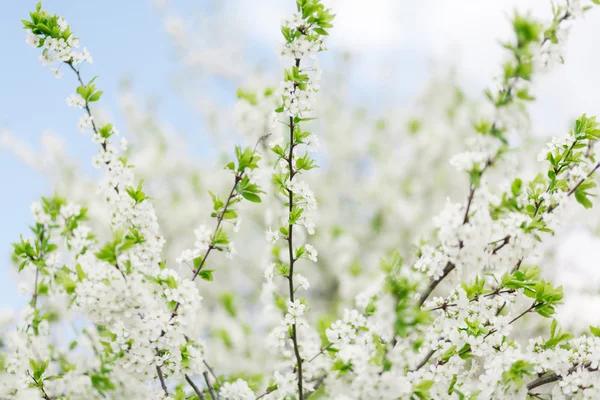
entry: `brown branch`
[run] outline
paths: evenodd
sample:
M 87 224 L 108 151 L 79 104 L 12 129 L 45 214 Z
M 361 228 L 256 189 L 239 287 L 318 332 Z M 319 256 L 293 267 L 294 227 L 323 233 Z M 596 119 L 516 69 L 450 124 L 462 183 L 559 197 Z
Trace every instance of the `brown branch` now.
M 438 350 L 432 349 L 426 354 L 426 355 L 423 359 L 412 371 L 417 371 L 423 367 L 431 358 L 435 353 Z
M 204 371 L 203 374 L 204 378 L 208 388 L 210 395 L 213 400 L 217 400 L 218 398 L 211 383 L 210 384 L 210 379 L 208 373 L 209 372 Z
M 508 244 L 509 244 L 511 238 L 510 235 L 508 235 L 501 239 L 502 243 L 493 249 L 492 254 L 494 255 L 505 246 Z
M 167 388 L 162 370 L 157 364 L 156 367 L 157 372 L 160 382 L 162 388 L 164 392 L 167 397 L 169 396 L 168 388 Z
M 561 379 L 561 377 L 555 373 L 552 373 L 552 374 L 540 377 L 533 381 L 527 384 L 527 389 L 530 390 L 534 389 L 545 384 L 557 381 Z
M 470 209 L 473 199 L 476 189 L 475 185 L 471 185 L 470 190 L 468 197 L 467 204 L 463 220 L 463 225 L 469 222 L 469 213 Z
M 548 375 L 542 376 L 531 382 L 526 385 L 527 389 L 531 390 L 543 385 L 557 381 L 562 379 L 562 376 L 555 373 L 552 373 Z M 592 362 L 587 362 L 580 367 L 585 368 L 591 371 L 597 371 L 597 368 L 594 369 L 590 368 Z M 568 370 L 567 375 L 569 375 L 576 371 L 581 365 L 577 364 Z
M 206 366 L 210 373 L 214 378 L 215 380 L 219 385 L 220 386 L 222 386 L 222 384 L 219 378 L 218 377 L 214 372 L 214 371 L 208 363 L 204 360 L 203 361 L 204 365 Z
M 190 377 L 186 374 L 185 377 L 185 379 L 190 385 L 201 400 L 206 400 L 206 399 L 203 393 L 197 386 Z
M 295 322 L 292 325 L 292 332 L 291 337 L 293 344 L 297 367 L 298 391 L 298 400 L 304 400 L 303 385 L 303 377 L 302 366 L 303 360 L 300 354 L 297 336 L 297 326 Z M 293 243 L 293 224 L 289 223 L 287 236 L 289 260 L 289 272 L 288 277 L 290 300 L 293 304 L 294 301 L 294 284 L 293 280 L 294 266 L 295 261 Z M 289 139 L 290 145 L 287 160 L 289 172 L 289 182 L 293 180 L 295 174 L 293 162 L 294 150 L 294 119 L 291 115 L 289 118 Z M 290 218 L 293 211 L 294 203 L 294 194 L 292 190 L 288 188 L 288 210 Z M 300 59 L 295 60 L 296 67 L 300 67 Z M 294 92 L 297 86 L 294 86 Z
M 441 281 L 452 271 L 456 268 L 455 264 L 451 262 L 448 262 L 445 267 L 442 275 L 439 279 L 430 281 L 429 285 L 419 299 L 419 306 L 423 305 L 429 296 Z

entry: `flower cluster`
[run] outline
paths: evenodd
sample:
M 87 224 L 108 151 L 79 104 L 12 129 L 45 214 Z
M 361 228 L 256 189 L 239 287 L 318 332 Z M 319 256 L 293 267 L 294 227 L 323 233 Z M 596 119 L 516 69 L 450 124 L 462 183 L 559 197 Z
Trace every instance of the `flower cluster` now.
M 30 13 L 31 21 L 23 21 L 24 27 L 28 31 L 26 41 L 32 47 L 44 48 L 39 58 L 43 65 L 51 65 L 57 62 L 62 62 L 75 65 L 85 62 L 89 63 L 93 63 L 93 59 L 85 47 L 82 52 L 75 51 L 79 48 L 79 39 L 74 37 L 67 22 L 63 18 L 56 15 L 52 15 L 41 9 L 41 3 L 38 3 L 35 11 Z M 59 78 L 63 75 L 57 68 L 52 68 L 55 77 Z

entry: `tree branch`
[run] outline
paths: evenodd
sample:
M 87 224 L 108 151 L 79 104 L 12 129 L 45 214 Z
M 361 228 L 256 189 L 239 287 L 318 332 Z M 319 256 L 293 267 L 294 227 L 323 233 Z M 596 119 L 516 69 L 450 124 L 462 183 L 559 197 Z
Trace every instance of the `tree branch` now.
M 162 388 L 166 396 L 169 396 L 168 388 L 167 388 L 162 370 L 160 367 L 161 366 L 156 365 L 156 368 L 157 372 L 160 382 Z
M 194 391 L 198 396 L 201 400 L 206 400 L 206 399 L 203 393 L 197 386 L 190 377 L 186 374 L 185 377 L 185 379 L 193 389 Z
M 217 400 L 218 398 L 210 381 L 210 379 L 208 373 L 209 372 L 204 371 L 203 374 L 204 378 L 208 388 L 210 395 L 213 400 Z
M 297 326 L 295 322 L 292 325 L 292 332 L 291 337 L 293 344 L 297 367 L 298 391 L 298 396 L 299 400 L 304 400 L 303 385 L 302 358 L 300 354 L 297 336 Z M 288 233 L 287 237 L 289 261 L 289 272 L 288 277 L 290 301 L 294 303 L 294 284 L 293 277 L 295 261 L 293 243 L 293 223 L 288 224 Z M 293 161 L 294 151 L 294 119 L 291 115 L 289 118 L 289 138 L 290 146 L 287 159 L 289 172 L 289 181 L 292 182 L 295 174 Z M 291 217 L 294 205 L 294 194 L 292 190 L 288 188 L 288 206 L 289 218 Z M 300 59 L 295 60 L 296 67 L 300 67 Z M 297 89 L 294 86 L 294 91 Z

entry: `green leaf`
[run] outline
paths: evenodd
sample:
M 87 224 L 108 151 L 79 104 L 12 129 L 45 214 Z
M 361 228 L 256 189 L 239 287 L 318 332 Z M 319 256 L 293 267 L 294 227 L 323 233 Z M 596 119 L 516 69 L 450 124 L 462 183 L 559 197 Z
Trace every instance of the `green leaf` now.
M 518 196 L 521 191 L 522 185 L 522 180 L 520 179 L 515 179 L 512 184 L 511 187 L 511 191 L 514 197 Z
M 261 202 L 261 198 L 257 195 L 253 193 L 247 192 L 243 192 L 242 195 L 244 198 L 252 202 L 259 203 Z
M 198 276 L 202 279 L 208 281 L 213 281 L 213 274 L 212 274 L 214 270 L 206 270 L 202 269 L 204 270 L 199 271 Z
M 429 389 L 433 386 L 434 382 L 433 380 L 425 380 L 421 382 L 414 386 L 413 391 L 414 393 L 419 399 L 426 400 L 430 398 L 429 391 Z
M 90 102 L 94 102 L 99 100 L 103 93 L 103 91 L 98 91 L 89 97 L 88 101 Z
M 227 210 L 223 215 L 223 219 L 233 219 L 237 218 L 237 214 L 235 210 Z
M 580 190 L 576 190 L 574 193 L 576 200 L 587 209 L 591 208 L 593 206 L 592 202 L 588 199 L 586 193 Z
M 454 345 L 442 354 L 441 359 L 444 363 L 448 362 L 448 361 L 456 352 L 457 347 Z
M 540 315 L 547 318 L 550 318 L 555 312 L 554 306 L 547 304 L 540 304 L 535 307 L 535 311 Z

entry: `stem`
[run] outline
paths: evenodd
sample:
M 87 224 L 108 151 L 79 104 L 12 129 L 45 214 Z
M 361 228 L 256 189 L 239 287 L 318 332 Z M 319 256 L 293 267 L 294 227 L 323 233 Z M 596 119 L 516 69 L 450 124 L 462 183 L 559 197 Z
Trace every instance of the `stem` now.
M 300 354 L 297 337 L 297 327 L 295 321 L 292 325 L 292 333 L 291 337 L 293 344 L 297 367 L 298 391 L 298 396 L 299 400 L 304 400 L 303 386 L 302 359 Z M 293 224 L 289 223 L 287 239 L 288 244 L 289 266 L 289 272 L 288 277 L 290 301 L 294 303 L 294 283 L 293 278 L 295 258 L 294 256 L 293 237 Z M 290 146 L 287 159 L 289 172 L 289 178 L 290 184 L 295 175 L 293 162 L 294 150 L 294 130 L 295 126 L 294 119 L 291 115 L 289 118 L 289 138 Z M 291 217 L 294 205 L 294 194 L 292 190 L 288 188 L 288 204 L 289 220 Z M 300 59 L 295 60 L 296 67 L 300 67 Z M 294 86 L 294 91 L 297 89 Z
M 214 231 L 213 235 L 213 239 L 215 238 L 224 218 L 224 216 L 228 208 L 231 201 L 235 195 L 235 190 L 241 178 L 240 176 L 236 174 L 234 184 L 230 192 L 223 209 L 223 212 L 217 216 L 217 224 Z M 211 244 L 207 250 L 199 266 L 194 273 L 192 280 L 193 281 L 196 279 L 200 271 L 204 266 L 206 261 L 214 246 Z M 172 320 L 177 314 L 180 304 L 181 303 L 177 302 L 173 311 L 171 315 L 170 320 Z M 198 393 L 194 384 L 190 377 L 185 373 L 185 378 L 195 391 Z M 217 377 L 214 373 L 211 367 L 204 360 L 204 363 L 207 367 L 213 376 L 215 377 L 216 381 L 220 383 Z M 167 332 L 163 330 L 160 337 L 163 337 Z M 157 370 L 162 374 L 161 368 L 157 366 Z M 189 340 L 186 336 L 186 341 L 190 341 Z M 204 398 L 199 395 L 201 399 Z
M 537 379 L 527 384 L 526 386 L 529 391 L 543 385 L 557 381 L 562 379 L 562 376 L 555 373 L 551 373 L 551 374 L 537 378 Z M 594 369 L 590 368 L 592 362 L 587 362 L 581 366 L 591 371 L 597 371 L 597 368 Z M 578 369 L 579 365 L 576 364 L 568 370 L 567 376 L 571 374 Z
M 34 264 L 36 268 L 35 276 L 34 281 L 34 291 L 32 295 L 31 305 L 34 310 L 38 309 L 37 308 L 37 301 L 39 296 L 38 287 L 39 276 L 40 268 L 38 265 Z M 43 260 L 45 256 L 43 249 L 43 244 L 44 230 L 41 230 L 38 239 L 40 242 L 40 253 L 37 260 Z M 26 329 L 27 333 L 32 326 L 32 324 L 29 324 Z M 30 257 L 30 261 L 33 263 L 34 259 Z
M 596 170 L 600 167 L 600 163 L 597 163 L 594 168 L 590 171 L 586 177 L 586 178 L 581 179 L 576 185 L 576 186 L 571 189 L 567 194 L 567 196 L 569 196 L 575 192 L 580 185 L 584 183 L 585 179 L 586 180 L 593 175 Z
M 276 390 L 277 389 L 269 389 L 262 394 L 255 398 L 257 399 L 254 400 L 258 400 L 266 396 Z
M 419 306 L 423 305 L 429 296 L 441 281 L 452 271 L 456 268 L 455 264 L 449 261 L 443 271 L 443 275 L 439 279 L 430 281 L 429 285 L 419 299 Z
M 86 100 L 85 105 L 85 107 L 84 107 L 89 117 L 92 118 L 91 121 L 92 126 L 93 130 L 96 134 L 99 134 L 94 120 L 92 116 L 91 110 L 89 106 L 89 104 Z M 66 64 L 74 71 L 81 86 L 85 86 L 79 71 L 80 70 L 76 69 L 71 61 L 66 62 Z M 105 140 L 101 145 L 104 150 L 106 150 L 107 146 Z M 118 187 L 114 189 L 118 192 Z
M 527 389 L 530 390 L 534 389 L 545 384 L 557 381 L 561 379 L 561 377 L 555 373 L 552 373 L 552 374 L 545 376 L 539 378 L 527 384 Z
M 534 301 L 530 308 L 524 311 L 519 315 L 509 322 L 510 325 L 522 317 L 526 314 L 531 311 L 538 305 L 537 302 Z
M 463 224 L 464 224 L 468 223 L 469 219 L 469 213 L 473 198 L 476 190 L 475 186 L 471 185 L 466 207 L 464 216 L 463 220 Z
M 208 373 L 206 372 L 207 371 L 203 372 L 203 375 L 209 391 L 210 395 L 213 400 L 217 400 L 218 398 L 210 381 Z
M 185 377 L 186 380 L 190 385 L 201 400 L 207 400 L 202 392 L 196 385 L 190 377 L 186 374 Z
M 494 255 L 505 246 L 508 244 L 509 244 L 511 238 L 510 235 L 508 235 L 501 239 L 502 243 L 493 249 L 492 254 Z
M 429 361 L 436 351 L 437 350 L 433 349 L 429 351 L 423 359 L 412 371 L 417 371 L 421 368 Z
M 228 209 L 229 205 L 231 201 L 235 196 L 235 190 L 241 178 L 240 176 L 236 174 L 234 184 L 227 199 L 222 212 L 217 217 L 217 223 L 213 234 L 213 238 L 215 237 L 222 223 L 225 214 Z M 207 258 L 214 247 L 215 246 L 211 244 L 207 250 L 199 266 L 192 277 L 192 281 L 194 281 L 203 267 L 205 263 Z M 176 309 L 179 304 L 178 302 Z
M 326 351 L 331 347 L 333 346 L 333 343 L 330 343 L 330 344 L 320 350 L 317 354 L 307 361 L 307 362 L 311 362 Z
M 157 365 L 156 368 L 160 382 L 162 388 L 165 393 L 166 396 L 169 396 L 169 394 L 165 381 L 163 373 L 161 368 Z
M 35 277 L 34 284 L 34 292 L 32 295 L 32 305 L 33 309 L 36 309 L 37 305 L 38 293 L 38 287 L 39 271 L 39 267 L 36 267 Z
M 242 177 L 236 174 L 234 184 L 228 196 L 222 212 L 217 217 L 217 223 L 212 236 L 214 239 L 222 223 L 225 214 L 228 209 L 229 205 L 231 201 L 235 196 L 235 190 L 238 184 Z M 195 271 L 193 276 L 191 280 L 194 281 L 197 277 L 199 273 L 203 268 L 208 257 L 215 245 L 211 244 L 206 251 L 199 266 Z M 181 303 L 177 302 L 174 309 L 170 319 L 172 319 L 177 315 L 177 311 Z M 167 333 L 163 331 L 161 337 Z
M 435 280 L 431 280 L 428 286 L 424 292 L 419 299 L 419 306 L 422 306 L 427 299 L 440 282 L 451 272 L 456 268 L 455 264 L 449 261 L 446 265 L 443 271 L 443 275 L 439 279 Z M 476 189 L 475 185 L 471 185 L 467 201 L 467 203 L 463 220 L 463 226 L 469 222 L 469 213 L 473 200 Z M 498 155 L 498 153 L 495 157 L 488 159 L 488 160 L 483 168 L 480 173 L 480 178 L 486 170 L 493 165 Z M 463 243 L 459 241 L 459 248 L 463 248 Z M 492 126 L 495 127 L 496 123 Z
M 225 214 L 233 197 L 235 197 L 235 190 L 241 178 L 240 176 L 236 174 L 235 181 L 224 206 L 223 211 L 217 218 L 217 224 L 213 234 L 213 238 L 215 237 L 222 223 Z M 200 271 L 203 267 L 214 246 L 211 244 L 207 250 L 199 266 L 193 274 L 192 281 L 196 279 Z M 205 365 L 218 383 L 220 384 L 219 380 L 212 369 L 207 362 L 203 360 Z M 197 388 L 189 376 L 185 373 L 185 378 L 195 391 L 198 393 Z M 170 319 L 171 320 L 177 315 L 177 311 L 181 303 L 177 302 Z M 163 337 L 166 333 L 166 331 L 162 331 L 160 337 Z M 162 373 L 161 369 L 157 365 L 157 370 Z M 211 392 L 211 397 L 215 398 Z M 204 398 L 199 393 L 199 397 Z M 189 340 L 186 336 L 186 341 L 190 341 Z
M 45 391 L 44 387 L 43 389 L 43 383 L 41 386 L 38 380 L 36 380 L 27 370 L 27 374 L 31 377 L 33 381 L 40 390 L 42 394 L 42 398 L 45 400 L 51 400 L 50 398 Z
M 215 380 L 219 385 L 220 386 L 222 386 L 222 384 L 220 380 L 208 363 L 204 360 L 203 361 L 204 365 L 206 366 L 210 373 L 214 378 Z

